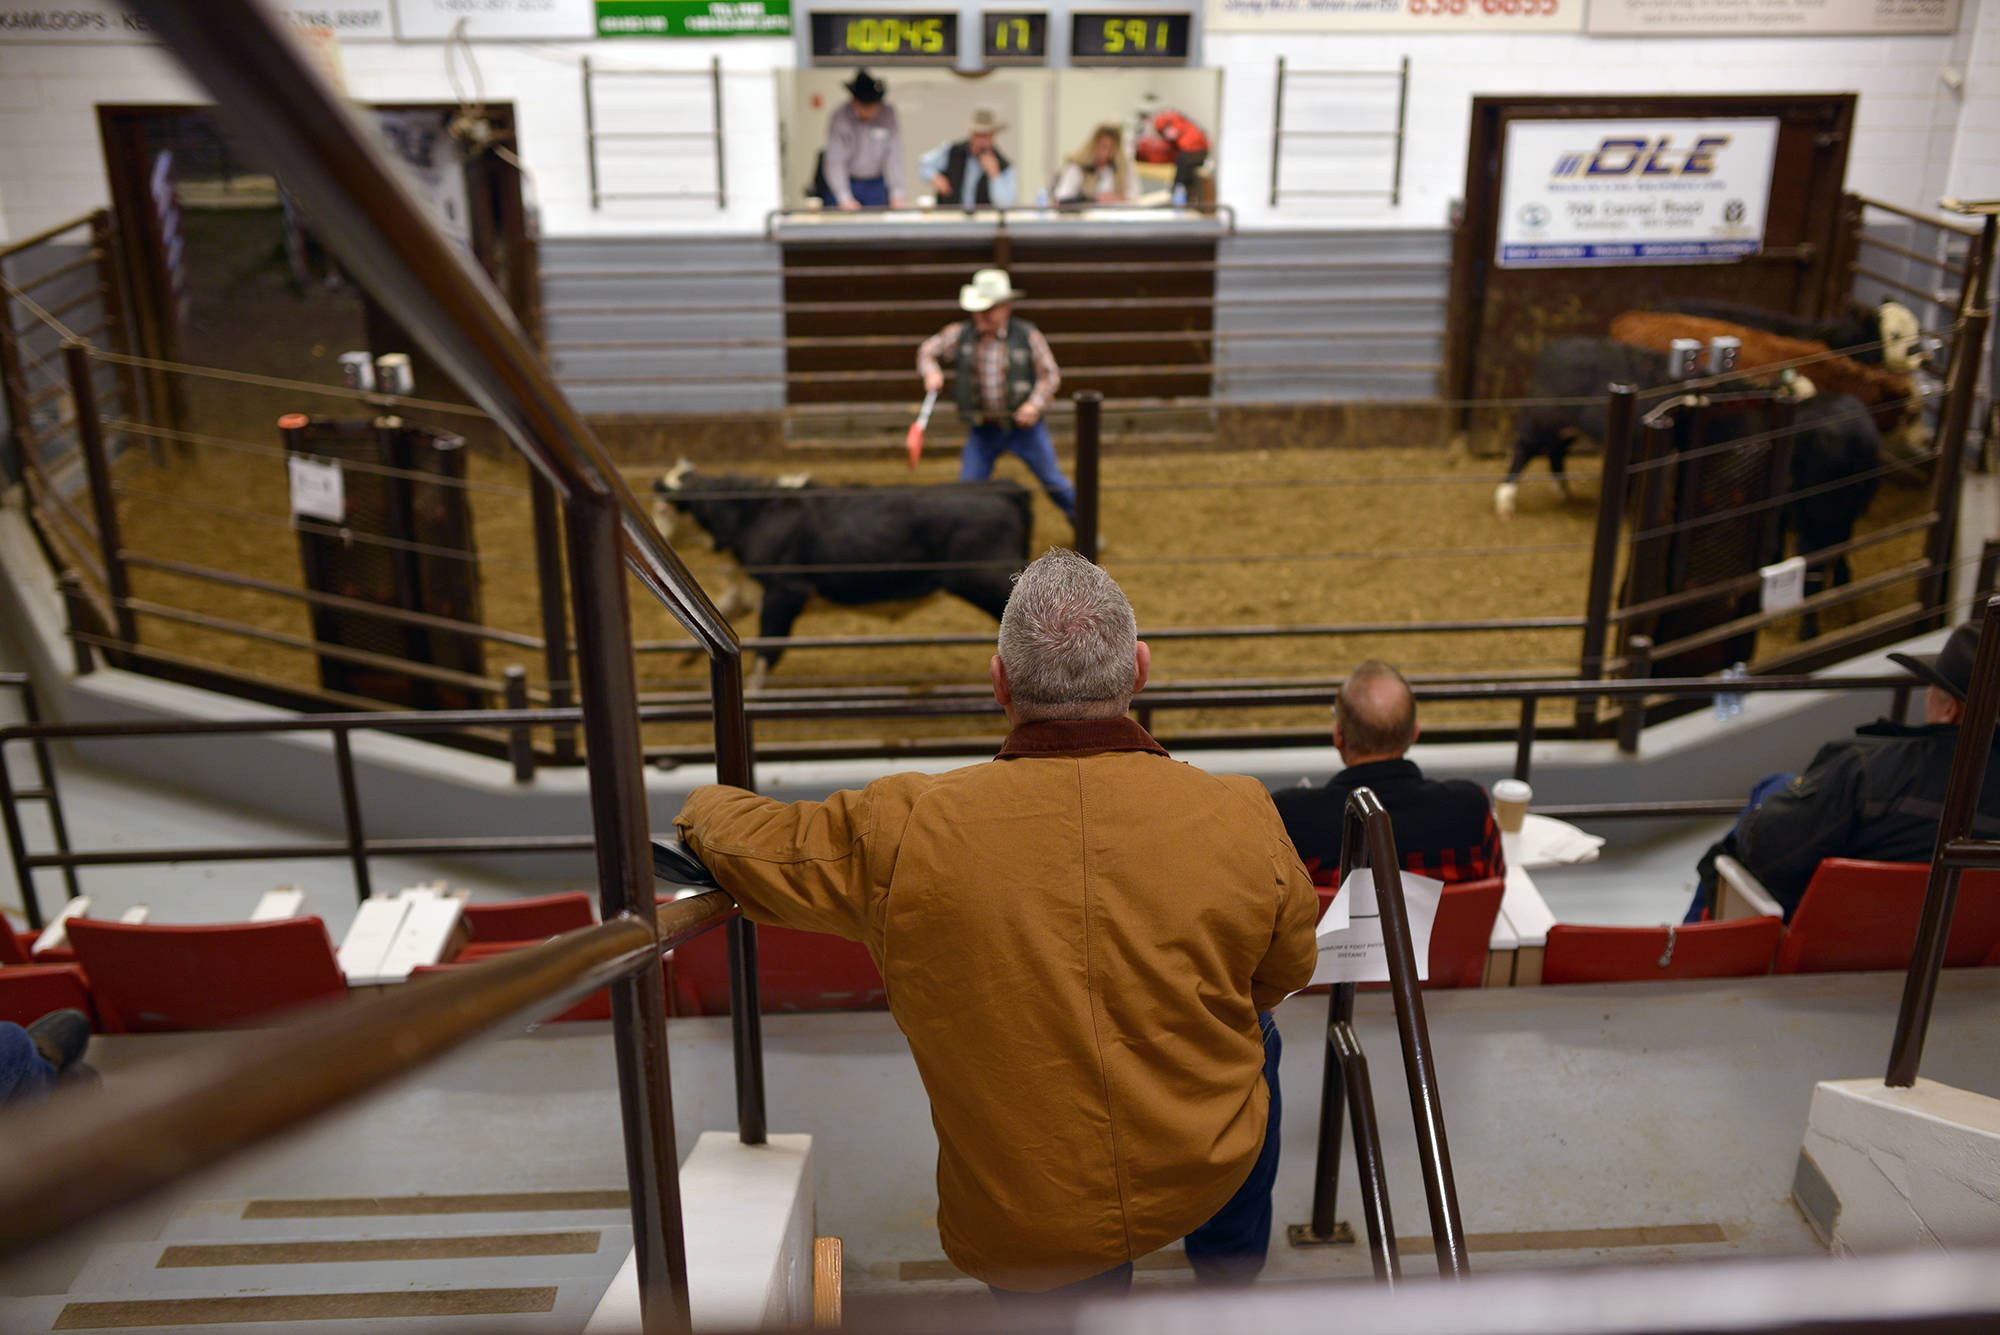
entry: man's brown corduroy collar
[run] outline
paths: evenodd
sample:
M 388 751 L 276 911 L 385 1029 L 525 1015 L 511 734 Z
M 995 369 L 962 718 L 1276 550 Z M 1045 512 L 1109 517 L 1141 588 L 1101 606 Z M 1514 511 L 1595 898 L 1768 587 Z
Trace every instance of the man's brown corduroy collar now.
M 1164 756 L 1169 753 L 1147 731 L 1129 716 L 1112 719 L 1086 720 L 1050 720 L 1021 724 L 1009 733 L 996 757 L 1002 759 L 1034 755 L 1076 754 L 1110 751 L 1148 751 Z

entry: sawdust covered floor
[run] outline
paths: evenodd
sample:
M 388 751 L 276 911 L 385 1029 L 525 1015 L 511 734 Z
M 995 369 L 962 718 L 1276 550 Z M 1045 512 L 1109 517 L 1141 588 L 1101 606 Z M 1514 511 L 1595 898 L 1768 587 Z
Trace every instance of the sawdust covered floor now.
M 1565 504 L 1539 472 L 1523 483 L 1519 516 L 1503 522 L 1490 509 L 1496 464 L 1425 446 L 1140 454 L 1109 451 L 1102 465 L 1104 563 L 1125 587 L 1144 627 L 1423 621 L 1579 615 L 1584 604 L 1595 503 L 1594 460 L 1577 461 L 1576 498 Z M 128 452 L 117 464 L 128 549 L 299 586 L 298 542 L 288 530 L 285 474 L 275 435 L 235 431 L 234 443 Z M 1566 676 L 1575 670 L 1581 633 L 1565 630 L 1165 641 L 1154 647 L 1154 682 L 1338 675 L 1365 657 L 1384 657 L 1411 673 L 1530 671 Z M 495 451 L 472 449 L 468 468 L 485 622 L 534 636 L 540 625 L 525 464 Z M 984 645 L 791 651 L 771 678 L 772 686 L 980 683 L 991 648 Z M 304 688 L 318 681 L 312 653 L 144 616 L 143 642 Z M 136 570 L 137 597 L 309 639 L 305 605 L 276 596 Z M 814 603 L 794 628 L 798 636 L 993 632 L 993 622 L 968 604 L 936 597 L 892 624 L 866 611 Z M 997 736 L 1001 721 L 995 718 L 773 722 L 758 727 L 758 742 L 845 737 Z M 204 388 L 201 418 L 270 422 L 282 411 L 352 412 L 354 404 L 244 386 Z M 1323 708 L 1160 714 L 1154 725 L 1165 732 L 1224 727 L 1322 727 Z M 822 482 L 904 483 L 914 479 L 897 456 L 784 459 Z M 706 666 L 676 651 L 642 655 L 642 691 L 705 692 Z M 681 641 L 685 634 L 636 583 L 630 589 L 635 639 Z M 1921 512 L 1921 490 L 1885 485 L 1863 525 L 1864 533 Z M 712 595 L 727 585 L 729 564 L 697 542 L 683 541 L 683 553 Z M 947 432 L 939 435 L 914 481 L 943 484 L 956 476 L 955 450 Z M 1859 554 L 1857 578 L 1913 558 L 1918 540 L 1911 536 Z M 1069 542 L 1067 522 L 1037 489 L 1034 548 Z M 488 644 L 487 674 L 518 661 L 536 686 L 547 678 L 537 651 Z M 1453 704 L 1427 711 L 1427 722 L 1510 721 L 1514 711 Z M 1908 594 L 1896 588 L 1829 615 L 1829 628 L 1887 610 Z M 705 725 L 649 727 L 649 744 L 700 745 L 708 737 Z M 627 477 L 643 496 L 663 463 L 630 463 Z M 1034 485 L 1016 459 L 1006 458 L 998 474 Z M 756 634 L 751 615 L 737 620 L 739 633 Z

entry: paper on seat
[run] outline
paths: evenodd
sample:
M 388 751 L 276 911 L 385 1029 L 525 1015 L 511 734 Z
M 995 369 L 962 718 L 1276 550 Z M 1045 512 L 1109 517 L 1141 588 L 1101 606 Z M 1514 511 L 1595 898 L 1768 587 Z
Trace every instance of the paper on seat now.
M 1339 889 L 1318 931 L 1319 959 L 1310 984 L 1389 981 L 1382 922 L 1371 868 L 1362 867 L 1354 869 Z M 1412 948 L 1420 979 L 1427 977 L 1430 940 L 1443 889 L 1443 882 L 1403 871 L 1400 878 L 1408 917 Z M 1327 924 L 1344 907 L 1346 920 L 1330 929 Z

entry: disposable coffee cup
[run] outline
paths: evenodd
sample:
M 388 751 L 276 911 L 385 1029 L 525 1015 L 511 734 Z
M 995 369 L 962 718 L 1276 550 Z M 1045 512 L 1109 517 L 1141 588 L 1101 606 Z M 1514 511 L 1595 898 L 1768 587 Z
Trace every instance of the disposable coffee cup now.
M 1491 789 L 1496 819 L 1503 832 L 1517 832 L 1521 830 L 1532 796 L 1531 786 L 1521 780 L 1507 779 L 1495 783 Z

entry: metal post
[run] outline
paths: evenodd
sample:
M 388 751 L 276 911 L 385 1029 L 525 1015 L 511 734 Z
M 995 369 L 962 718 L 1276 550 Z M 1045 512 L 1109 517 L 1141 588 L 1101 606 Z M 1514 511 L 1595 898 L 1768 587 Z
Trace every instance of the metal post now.
M 574 703 L 571 652 L 563 568 L 561 518 L 555 488 L 539 470 L 529 465 L 528 473 L 545 663 L 550 708 L 567 708 Z M 577 760 L 576 730 L 568 725 L 558 725 L 552 729 L 552 755 L 556 764 L 571 765 Z
M 636 680 L 618 510 L 609 497 L 584 493 L 571 498 L 565 516 L 602 919 L 633 916 L 653 925 L 656 918 Z M 649 1335 L 686 1330 L 690 1324 L 676 1144 L 672 1116 L 663 986 L 659 969 L 651 965 L 616 981 L 610 988 L 643 1330 Z
M 1332 1028 L 1331 1041 L 1346 1082 L 1351 1115 L 1354 1119 L 1358 1175 L 1362 1188 L 1365 1225 L 1369 1238 L 1371 1260 L 1377 1281 L 1393 1286 L 1401 1280 L 1400 1262 L 1395 1241 L 1391 1204 L 1375 1115 L 1367 1059 L 1352 1028 L 1350 1000 L 1347 1019 Z
M 1399 205 L 1405 143 L 1410 61 L 1406 54 L 1401 60 L 1399 80 L 1399 93 L 1392 182 L 1390 201 L 1392 207 Z
M 724 142 L 724 110 L 722 76 L 719 55 L 712 56 L 710 73 L 713 105 L 714 147 L 717 205 L 719 211 L 726 211 L 727 201 Z
M 42 792 L 53 841 L 58 852 L 69 853 L 71 848 L 58 790 L 56 773 L 48 741 L 44 738 L 36 738 L 31 745 L 36 762 L 38 782 Z M 24 721 L 30 725 L 39 725 L 42 721 L 32 679 L 25 681 L 21 689 Z M 67 863 L 60 868 L 70 899 L 81 894 L 76 866 Z M 4 768 L 4 760 L 0 760 L 0 768 Z
M 94 619 L 80 576 L 73 570 L 65 570 L 58 576 L 58 586 L 64 603 L 68 634 L 72 648 L 74 673 L 78 676 L 90 675 L 95 669 L 95 655 L 91 646 L 78 636 L 88 632 Z
M 1274 107 L 1271 147 L 1271 166 L 1269 204 L 1274 210 L 1279 204 L 1279 186 L 1282 140 L 1282 119 L 1285 83 L 1285 59 L 1281 54 L 1276 59 Z
M 585 56 L 580 59 L 582 82 L 582 97 L 585 120 L 586 153 L 590 198 L 593 211 L 600 210 L 602 201 L 598 171 L 592 78 L 592 63 L 590 57 Z
M 739 917 L 731 920 L 726 929 L 729 960 L 733 1052 L 735 1067 L 740 1141 L 745 1144 L 765 1144 L 767 1127 L 761 1036 L 761 1011 L 755 925 Z M 755 786 L 753 750 L 744 705 L 744 685 L 741 656 L 715 656 L 710 663 L 718 780 L 751 791 Z
M 1589 681 L 1602 678 L 1608 619 L 1616 569 L 1618 540 L 1624 511 L 1626 487 L 1636 413 L 1637 389 L 1628 383 L 1609 386 L 1599 507 L 1588 589 L 1579 676 Z M 1578 731 L 1588 731 L 1596 723 L 1596 699 L 1580 696 L 1575 712 Z
M 0 822 L 4 824 L 9 856 L 20 893 L 23 911 L 32 930 L 39 932 L 44 924 L 38 901 L 38 890 L 28 858 L 24 834 L 20 822 L 16 796 L 10 775 L 7 770 L 4 744 L 0 746 Z
M 366 841 L 353 764 L 350 731 L 343 726 L 333 729 L 333 742 L 346 845 L 353 873 L 358 903 L 365 903 L 372 895 L 372 883 L 367 858 Z
M 1532 746 L 1536 735 L 1536 718 L 1539 696 L 1526 695 L 1521 698 L 1520 719 L 1517 729 L 1516 750 L 1512 777 L 1526 783 L 1530 775 Z
M 1617 749 L 1626 754 L 1636 754 L 1645 722 L 1646 707 L 1644 696 L 1634 694 L 1622 700 L 1618 728 Z M 1628 637 L 1625 677 L 1632 680 L 1642 680 L 1651 675 L 1652 638 L 1642 635 Z
M 1938 434 L 1938 456 L 1933 482 L 1931 509 L 1938 516 L 1926 545 L 1926 559 L 1931 568 L 1922 586 L 1925 605 L 1946 611 L 1964 466 L 1964 442 L 1977 394 L 1984 345 L 1991 319 L 1985 289 L 1991 266 L 2000 215 L 1987 215 L 1978 250 L 1970 267 L 1969 297 L 1963 307 L 1954 344 L 1946 406 Z
M 119 522 L 104 445 L 88 344 L 77 340 L 66 340 L 63 346 L 81 452 L 86 471 L 116 636 L 125 644 L 137 644 L 136 619 L 130 607 L 130 588 L 123 560 Z
M 136 352 L 124 305 L 116 253 L 117 234 L 109 209 L 99 209 L 91 215 L 91 243 L 98 276 L 99 297 L 108 344 L 113 350 L 129 354 Z M 133 418 L 145 418 L 145 403 L 136 368 L 124 365 L 118 372 L 124 415 Z M 148 453 L 155 463 L 163 461 L 163 443 L 155 439 L 148 439 Z
M 1952 919 L 1962 867 L 1946 861 L 1948 845 L 1970 833 L 1993 739 L 1996 713 L 2000 713 L 2000 622 L 2000 597 L 1987 601 L 1970 687 L 1959 729 L 1929 874 L 1926 896 L 1901 1002 L 1885 1083 L 1894 1087 L 1912 1087 L 1917 1076 Z
M 515 781 L 521 785 L 534 782 L 536 766 L 530 726 L 523 724 L 510 726 L 508 733 L 508 751 Z M 528 706 L 526 669 L 518 664 L 509 664 L 503 670 L 505 708 L 510 711 L 526 710 Z
M 1099 507 L 1100 501 L 1101 410 L 1102 396 L 1099 392 L 1086 390 L 1075 395 L 1075 518 L 1073 522 L 1073 544 L 1075 551 L 1094 563 L 1098 560 Z
M 1314 1178 L 1314 1194 L 1308 1240 L 1316 1242 L 1338 1241 L 1341 1227 L 1336 1217 L 1339 1167 L 1342 1138 L 1342 1102 L 1345 1090 L 1341 1060 L 1333 1036 L 1341 1020 L 1342 992 L 1353 993 L 1351 985 L 1335 984 L 1329 996 L 1326 1037 L 1323 1047 L 1324 1062 L 1318 1142 Z M 1351 1227 L 1345 1240 L 1352 1242 Z

